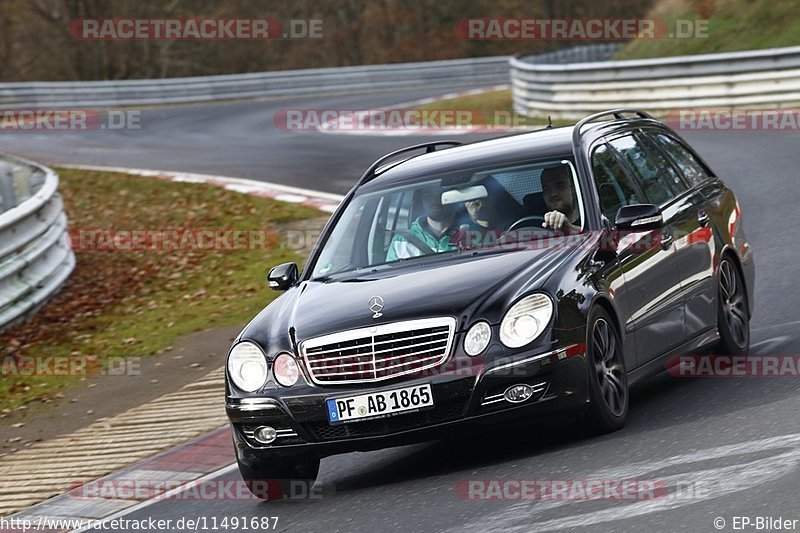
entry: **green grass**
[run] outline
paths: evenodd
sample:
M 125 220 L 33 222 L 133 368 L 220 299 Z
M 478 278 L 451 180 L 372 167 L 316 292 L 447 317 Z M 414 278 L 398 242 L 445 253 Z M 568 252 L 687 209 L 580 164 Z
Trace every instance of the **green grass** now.
M 427 111 L 440 110 L 456 111 L 463 110 L 471 111 L 473 120 L 472 125 L 510 126 L 521 126 L 534 128 L 547 126 L 547 118 L 530 118 L 514 113 L 511 90 L 505 89 L 439 101 L 420 106 L 418 109 Z M 553 126 L 572 125 L 575 121 L 563 120 L 553 120 Z
M 61 190 L 72 234 L 80 230 L 159 230 L 181 228 L 248 230 L 264 232 L 266 245 L 258 248 L 232 251 L 168 250 L 111 251 L 81 250 L 73 237 L 77 266 L 64 288 L 32 320 L 0 333 L 3 362 L 10 356 L 87 356 L 100 365 L 109 357 L 145 356 L 163 350 L 181 336 L 202 329 L 245 323 L 277 295 L 264 284 L 267 267 L 301 258 L 280 243 L 280 226 L 296 220 L 327 216 L 319 210 L 238 193 L 207 185 L 182 183 L 110 173 L 60 169 Z M 79 384 L 78 377 L 3 376 L 0 380 L 0 409 L 10 409 L 35 400 L 46 400 L 65 388 Z
M 617 59 L 633 59 L 695 54 L 728 52 L 800 45 L 800 0 L 719 0 L 715 2 L 662 0 L 656 6 L 651 16 L 673 21 L 677 19 L 707 19 L 709 24 L 706 38 L 662 39 L 641 39 L 630 42 L 617 54 Z M 669 27 L 675 27 L 671 21 Z

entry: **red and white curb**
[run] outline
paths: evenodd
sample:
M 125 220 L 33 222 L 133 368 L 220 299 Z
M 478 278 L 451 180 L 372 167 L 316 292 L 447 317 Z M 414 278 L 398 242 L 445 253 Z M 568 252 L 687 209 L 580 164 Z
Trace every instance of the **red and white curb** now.
M 218 368 L 183 388 L 76 431 L 0 457 L 0 533 L 8 531 L 84 531 L 100 520 L 112 519 L 178 494 L 184 495 L 200 482 L 236 470 L 230 432 L 224 425 L 227 420 L 221 399 L 224 395 L 224 368 Z M 181 172 L 84 165 L 63 165 L 68 168 L 122 173 L 179 182 L 200 183 L 223 187 L 228 190 L 309 206 L 332 213 L 344 197 L 340 195 L 248 179 Z M 216 487 L 227 496 L 232 492 L 241 498 L 245 487 L 239 483 L 234 487 Z M 195 414 L 191 417 L 175 415 L 189 405 Z M 143 487 L 149 490 L 131 492 L 131 487 Z M 138 461 L 133 467 L 118 471 Z
M 345 196 L 325 192 L 250 179 L 173 171 L 87 165 L 59 165 L 68 168 L 93 171 L 100 171 L 121 173 L 167 180 L 174 182 L 199 183 L 223 187 L 228 190 L 256 196 L 265 197 L 280 201 L 299 204 L 319 209 L 332 214 Z
M 112 528 L 115 520 L 162 501 L 181 500 L 214 501 L 254 499 L 240 478 L 211 480 L 235 472 L 238 466 L 230 461 L 235 457 L 229 427 L 222 427 L 212 432 L 122 470 L 98 479 L 75 481 L 68 492 L 45 501 L 5 519 L 9 527 L 0 529 L 0 531 L 21 531 L 25 528 L 49 532 L 80 532 L 97 528 L 102 521 L 104 529 Z
M 26 509 L 22 514 L 44 515 L 55 517 L 71 516 L 85 511 L 87 500 L 67 497 L 66 493 L 84 481 L 96 479 L 140 461 L 150 469 L 159 472 L 152 475 L 160 479 L 168 476 L 172 464 L 187 468 L 189 464 L 178 455 L 169 460 L 149 459 L 159 452 L 170 449 L 224 425 L 227 421 L 222 400 L 224 396 L 224 368 L 219 367 L 176 391 L 168 393 L 111 417 L 101 419 L 88 426 L 0 457 L 0 516 Z M 88 506 L 100 513 L 103 509 L 116 509 L 121 503 L 114 500 L 100 499 L 97 505 Z M 219 459 L 229 464 L 233 456 L 229 449 L 229 453 L 215 456 L 213 467 L 217 468 Z M 195 458 L 195 464 L 206 468 L 208 459 Z M 189 408 L 193 409 L 191 418 L 182 414 Z M 18 515 L 0 519 L 7 520 Z
M 504 133 L 530 130 L 531 126 L 511 126 L 485 125 L 442 127 L 412 127 L 408 126 L 399 128 L 353 128 L 346 126 L 346 123 L 361 123 L 365 117 L 377 113 L 402 109 L 414 109 L 421 106 L 452 99 L 488 93 L 508 89 L 511 85 L 505 84 L 490 87 L 450 93 L 434 97 L 430 97 L 378 108 L 355 111 L 347 115 L 324 123 L 316 128 L 317 132 L 330 134 L 378 136 L 388 136 L 393 137 L 423 135 L 441 135 L 445 136 L 460 135 L 471 133 Z

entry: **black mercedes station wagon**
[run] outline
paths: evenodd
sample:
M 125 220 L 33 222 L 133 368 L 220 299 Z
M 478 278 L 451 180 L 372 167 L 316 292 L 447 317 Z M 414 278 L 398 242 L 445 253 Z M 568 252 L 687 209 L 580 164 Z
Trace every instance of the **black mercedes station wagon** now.
M 462 425 L 571 412 L 599 433 L 616 430 L 625 424 L 631 384 L 666 368 L 669 356 L 714 350 L 738 355 L 749 351 L 749 322 L 753 310 L 754 258 L 742 227 L 742 214 L 735 195 L 692 148 L 668 127 L 642 111 L 621 109 L 590 116 L 571 127 L 546 129 L 474 143 L 436 142 L 409 147 L 380 158 L 364 174 L 330 219 L 301 274 L 295 264 L 276 265 L 268 274 L 269 287 L 286 292 L 265 308 L 238 336 L 227 357 L 226 401 L 240 472 L 253 491 L 256 480 L 315 480 L 322 457 L 434 439 Z

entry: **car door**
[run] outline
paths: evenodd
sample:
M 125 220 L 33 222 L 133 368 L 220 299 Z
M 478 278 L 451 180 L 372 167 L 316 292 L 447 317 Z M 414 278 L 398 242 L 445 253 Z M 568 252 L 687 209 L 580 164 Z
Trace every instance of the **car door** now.
M 710 223 L 708 200 L 702 188 L 710 176 L 706 169 L 684 145 L 676 138 L 663 132 L 654 132 L 647 133 L 648 139 L 658 146 L 668 160 L 665 164 L 672 165 L 689 187 L 686 193 L 679 196 L 674 206 L 676 231 L 675 240 L 681 284 L 685 299 L 685 337 L 692 338 L 711 328 L 716 324 L 716 286 L 714 282 L 714 259 L 716 246 Z
M 664 177 L 663 171 L 652 157 L 652 151 L 637 134 L 630 133 L 607 142 L 639 191 L 638 202 L 655 204 L 661 208 L 664 223 L 660 233 L 642 233 L 646 246 L 639 244 L 629 250 L 622 251 L 620 258 L 626 283 L 631 291 L 631 315 L 625 329 L 635 335 L 637 351 L 642 362 L 647 362 L 681 344 L 684 338 L 684 301 L 682 297 L 677 255 L 674 240 L 677 211 L 671 202 L 677 194 Z
M 645 231 L 632 233 L 621 240 L 616 247 L 617 258 L 625 284 L 624 298 L 628 313 L 624 326 L 627 334 L 633 336 L 637 354 L 636 361 L 639 366 L 655 358 L 672 346 L 683 336 L 683 307 L 679 297 L 680 285 L 676 264 L 675 249 L 669 237 L 670 227 L 668 223 L 662 228 L 665 236 L 663 247 L 657 231 L 657 242 L 653 243 L 653 233 Z M 648 202 L 631 168 L 622 161 L 626 158 L 643 156 L 630 153 L 639 149 L 634 135 L 626 135 L 599 146 L 592 153 L 592 165 L 602 213 L 612 224 L 620 207 Z

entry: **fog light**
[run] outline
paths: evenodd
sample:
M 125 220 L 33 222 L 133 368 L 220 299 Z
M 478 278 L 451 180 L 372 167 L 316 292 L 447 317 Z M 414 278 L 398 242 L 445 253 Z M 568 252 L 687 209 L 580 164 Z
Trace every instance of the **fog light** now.
M 504 398 L 511 403 L 520 403 L 529 399 L 533 394 L 533 387 L 527 384 L 518 384 L 508 387 L 504 394 Z
M 264 426 L 256 429 L 254 433 L 254 439 L 260 443 L 267 444 L 273 443 L 277 437 L 277 433 L 275 429 L 269 426 Z

